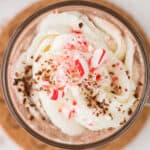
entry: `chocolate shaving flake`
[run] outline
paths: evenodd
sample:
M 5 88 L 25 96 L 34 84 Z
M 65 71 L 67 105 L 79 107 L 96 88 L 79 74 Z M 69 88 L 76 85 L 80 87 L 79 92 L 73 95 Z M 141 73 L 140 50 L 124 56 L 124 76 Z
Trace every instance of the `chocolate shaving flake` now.
M 30 96 L 30 92 L 32 85 L 31 83 L 30 85 L 28 78 L 23 77 L 22 80 L 22 81 L 24 85 L 24 94 L 28 96 Z
M 138 84 L 141 86 L 144 84 L 139 81 Z
M 32 56 L 29 58 L 33 59 L 35 57 Z
M 129 90 L 125 88 L 125 92 L 127 92 Z
M 83 23 L 81 21 L 79 24 L 79 28 L 82 28 L 83 27 Z
M 22 92 L 22 89 L 20 88 L 18 88 L 18 92 Z
M 117 88 L 122 89 L 122 87 L 120 86 Z
M 35 60 L 35 62 L 38 62 L 40 60 L 41 56 L 40 54 Z
M 43 74 L 42 73 L 42 71 L 37 71 L 39 72 L 35 73 L 36 76 L 39 75 Z
M 129 108 L 128 113 L 128 115 L 131 115 L 132 114 L 132 110 L 133 109 Z
M 111 113 L 107 114 L 111 117 L 111 120 L 113 120 L 113 117 Z
M 109 127 L 108 130 L 111 131 L 114 129 L 111 127 Z
M 114 75 L 114 72 L 109 72 L 110 75 Z
M 121 108 L 119 106 L 118 109 L 119 113 L 121 110 Z
M 23 104 L 25 104 L 27 99 L 25 97 L 23 100 Z
M 41 118 L 43 121 L 46 120 L 46 119 L 43 115 Z
M 17 71 L 15 74 L 16 77 L 19 77 L 19 73 Z
M 19 85 L 17 84 L 23 80 L 20 78 L 17 79 L 14 79 L 14 84 L 13 82 L 14 87 L 16 85 Z
M 30 121 L 34 120 L 34 116 L 31 115 L 29 118 L 29 120 L 32 120 Z
M 129 75 L 129 71 L 127 69 L 126 74 Z
M 124 117 L 124 119 L 121 123 L 120 121 L 120 125 L 122 125 L 126 123 L 126 119 Z
M 35 107 L 36 105 L 32 103 L 33 104 L 30 104 L 31 107 Z
M 116 94 L 116 92 L 112 90 L 111 93 Z
M 24 70 L 25 74 L 27 74 L 32 70 L 32 66 L 31 65 L 27 65 L 26 67 L 25 65 L 25 72 Z
M 136 92 L 134 95 L 135 98 L 138 98 L 138 94 Z
M 116 64 L 113 64 L 112 67 L 116 67 Z
M 28 107 L 26 107 L 27 112 L 30 112 L 30 108 Z

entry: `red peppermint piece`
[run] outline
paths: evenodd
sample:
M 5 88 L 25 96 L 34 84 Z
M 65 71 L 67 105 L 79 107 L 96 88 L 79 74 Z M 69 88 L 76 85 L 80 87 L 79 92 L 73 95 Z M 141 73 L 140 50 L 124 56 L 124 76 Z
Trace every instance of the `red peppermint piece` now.
M 62 97 L 64 97 L 64 90 L 62 93 Z
M 90 124 L 89 122 L 89 126 L 92 126 L 95 125 L 91 122 Z
M 90 67 L 90 72 L 93 73 L 95 72 L 96 68 L 92 67 L 91 69 Z
M 90 67 L 91 63 L 91 59 L 93 58 L 89 58 L 88 60 L 88 64 Z
M 71 32 L 77 34 L 81 34 L 81 31 L 73 29 L 72 30 Z
M 70 120 L 75 112 L 74 108 L 73 110 L 70 111 L 68 116 L 68 120 L 69 118 Z
M 73 100 L 72 105 L 75 105 L 73 106 L 77 105 L 77 101 L 75 100 Z
M 65 47 L 67 49 L 72 50 L 76 48 L 74 44 L 68 43 L 67 44 Z
M 56 89 L 54 89 L 51 97 L 52 100 L 57 100 L 58 98 L 58 90 Z
M 101 75 L 99 74 L 96 75 L 96 79 L 98 82 L 101 78 Z
M 84 69 L 80 61 L 77 59 L 75 62 L 76 67 L 78 70 L 80 74 L 80 76 L 83 76 L 85 72 L 84 73 Z
M 59 107 L 58 112 L 62 112 L 62 108 L 60 108 Z
M 42 83 L 42 87 L 45 89 L 49 89 L 50 87 L 49 82 L 47 81 L 43 81 Z
M 104 49 L 103 49 L 99 59 L 98 64 L 100 64 L 106 52 Z
M 111 79 L 114 81 L 118 80 L 119 78 L 116 76 L 115 76 Z

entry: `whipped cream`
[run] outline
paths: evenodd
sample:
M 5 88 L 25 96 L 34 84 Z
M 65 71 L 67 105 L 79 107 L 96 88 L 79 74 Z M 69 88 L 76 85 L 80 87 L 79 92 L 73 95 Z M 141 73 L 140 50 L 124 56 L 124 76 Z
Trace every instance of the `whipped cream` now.
M 64 133 L 73 136 L 81 134 L 86 129 L 94 131 L 111 128 L 117 128 L 126 123 L 130 116 L 133 110 L 132 109 L 136 100 L 135 93 L 137 83 L 134 79 L 133 74 L 133 66 L 135 46 L 128 34 L 123 35 L 121 30 L 107 19 L 94 16 L 90 16 L 90 20 L 86 15 L 78 12 L 65 12 L 61 13 L 52 13 L 43 19 L 38 28 L 38 32 L 29 48 L 25 51 L 22 58 L 26 64 L 32 66 L 32 78 L 35 82 L 34 88 L 36 91 L 32 97 L 34 103 L 39 105 L 41 103 L 44 111 L 53 124 L 57 127 Z M 24 67 L 22 63 L 18 60 L 16 67 L 17 72 L 21 72 Z

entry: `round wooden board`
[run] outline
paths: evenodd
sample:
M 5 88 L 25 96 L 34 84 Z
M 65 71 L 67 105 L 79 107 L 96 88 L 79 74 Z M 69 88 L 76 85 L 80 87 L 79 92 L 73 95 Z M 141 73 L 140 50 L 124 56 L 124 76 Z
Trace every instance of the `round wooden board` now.
M 0 122 L 1 126 L 3 127 L 10 137 L 14 140 L 25 150 L 58 150 L 58 148 L 44 144 L 37 140 L 31 136 L 23 129 L 18 125 L 9 112 L 7 107 L 2 97 L 2 91 L 0 91 L 0 115 L 1 113 Z M 51 3 L 56 2 L 55 0 L 42 0 L 32 5 L 28 8 L 21 12 L 8 23 L 3 30 L 0 35 L 0 62 L 2 62 L 2 56 L 10 38 L 10 37 L 16 28 L 29 16 L 34 12 L 40 8 L 46 6 Z M 143 128 L 144 124 L 147 120 L 149 115 L 150 115 L 150 107 L 146 107 L 139 117 L 135 124 L 123 135 L 119 138 L 103 148 L 106 150 L 120 150 L 128 144 L 128 142 L 131 142 L 138 133 L 139 135 L 140 130 Z M 121 10 L 115 6 L 111 4 L 101 0 L 97 0 L 97 2 L 99 2 L 111 7 L 112 8 L 113 7 L 116 11 L 120 12 L 128 19 L 134 24 L 137 29 L 143 36 L 146 42 L 146 39 L 144 35 L 141 31 L 140 29 L 131 17 L 130 17 L 125 13 Z M 98 150 L 101 148 L 96 148 L 93 150 Z

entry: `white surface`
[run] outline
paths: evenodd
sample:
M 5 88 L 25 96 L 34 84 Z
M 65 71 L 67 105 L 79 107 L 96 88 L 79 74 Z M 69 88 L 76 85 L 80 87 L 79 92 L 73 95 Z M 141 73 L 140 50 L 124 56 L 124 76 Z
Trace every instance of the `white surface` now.
M 148 0 L 107 0 L 114 3 L 125 10 L 131 15 L 132 15 L 137 22 L 138 22 L 149 38 L 150 40 L 150 21 L 149 17 L 150 11 L 150 1 Z M 33 2 L 37 1 L 35 0 L 0 0 L 0 26 L 5 24 L 4 23 L 4 22 L 10 19 L 17 13 L 24 8 L 29 5 Z M 144 128 L 141 131 L 136 137 L 136 138 L 129 143 L 124 149 L 125 150 L 149 150 L 150 148 L 150 117 L 149 115 L 148 121 L 144 124 Z M 21 148 L 12 141 L 7 135 L 1 127 L 0 128 L 0 138 L 2 142 L 0 142 L 0 150 L 22 150 L 22 148 Z
M 8 136 L 5 132 L 1 126 L 0 129 L 0 150 L 22 150 L 22 148 L 21 148 L 17 145 L 15 145 L 17 144 L 13 142 L 10 138 L 9 136 L 8 138 Z

